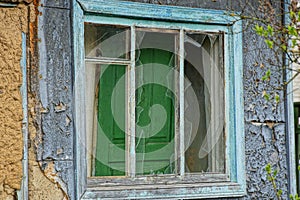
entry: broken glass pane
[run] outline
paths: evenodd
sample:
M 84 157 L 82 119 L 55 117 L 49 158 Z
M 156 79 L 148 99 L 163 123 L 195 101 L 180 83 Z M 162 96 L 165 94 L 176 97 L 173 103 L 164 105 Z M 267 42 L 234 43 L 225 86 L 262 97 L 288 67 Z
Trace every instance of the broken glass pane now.
M 215 172 L 224 173 L 225 167 L 224 120 L 224 90 L 223 67 L 223 50 L 222 35 L 218 34 L 208 34 L 193 33 L 185 35 L 185 60 L 184 64 L 185 82 L 185 146 L 186 150 L 185 155 L 185 169 L 187 173 L 200 172 Z
M 116 26 L 110 25 L 103 25 L 85 23 L 85 57 L 99 57 L 114 58 L 118 58 L 129 59 L 130 53 L 130 29 L 127 27 Z
M 175 97 L 174 86 L 175 81 L 174 77 L 175 59 L 175 34 L 156 32 L 137 31 L 136 63 L 136 175 L 149 174 L 169 174 L 174 173 L 174 154 L 175 114 Z
M 126 79 L 125 74 L 126 70 L 126 66 L 116 65 L 104 65 L 86 63 L 87 78 L 86 91 L 87 95 L 95 96 L 92 98 L 86 98 L 86 112 L 94 115 L 87 117 L 87 129 L 88 133 L 92 132 L 94 134 L 88 134 L 87 141 L 93 146 L 91 154 L 94 168 L 91 173 L 93 176 L 121 176 L 125 175 L 125 133 L 126 107 L 125 109 L 126 101 Z

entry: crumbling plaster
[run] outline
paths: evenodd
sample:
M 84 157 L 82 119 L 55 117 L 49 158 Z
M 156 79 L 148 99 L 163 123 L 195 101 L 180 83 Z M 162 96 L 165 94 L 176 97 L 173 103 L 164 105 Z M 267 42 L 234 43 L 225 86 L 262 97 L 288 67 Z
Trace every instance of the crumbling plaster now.
M 0 155 L 0 199 L 13 199 L 16 195 L 15 191 L 21 189 L 22 171 L 23 146 L 22 127 L 22 121 L 23 117 L 22 106 L 22 99 L 20 89 L 22 82 L 22 73 L 20 63 L 22 52 L 22 41 L 21 32 L 27 32 L 27 8 L 23 5 L 19 5 L 18 7 L 12 8 L 0 8 L 0 106 L 0 144 L 1 148 Z
M 28 86 L 37 85 L 33 77 L 39 73 L 37 69 L 38 54 L 37 47 L 39 40 L 37 36 L 37 16 L 41 14 L 37 8 L 40 5 L 37 0 L 2 1 L 0 3 L 0 131 L 0 145 L 1 149 L 0 154 L 0 199 L 3 200 L 17 199 L 17 191 L 22 190 L 22 194 L 25 190 L 29 190 L 29 199 L 51 199 L 55 200 L 62 199 L 68 199 L 68 196 L 63 192 L 62 187 L 67 187 L 61 183 L 58 173 L 63 170 L 59 168 L 54 168 L 54 161 L 44 162 L 38 162 L 36 150 L 37 132 L 40 130 L 38 125 L 39 119 L 38 111 L 39 107 L 36 90 L 32 87 L 28 87 L 28 108 L 23 107 L 29 110 L 29 120 L 28 127 L 22 123 L 23 118 L 21 89 L 22 81 L 22 67 L 20 62 L 22 54 L 22 33 L 26 33 L 27 45 L 26 51 L 28 55 L 25 59 L 27 63 L 28 79 Z M 28 152 L 23 150 L 24 139 L 22 133 L 22 128 L 28 129 L 29 133 L 29 147 Z M 22 170 L 22 161 L 25 152 L 29 154 L 28 172 Z M 29 184 L 21 186 L 22 180 L 26 176 L 29 177 Z
M 0 0 L 0 2 L 13 3 L 30 3 L 34 0 Z

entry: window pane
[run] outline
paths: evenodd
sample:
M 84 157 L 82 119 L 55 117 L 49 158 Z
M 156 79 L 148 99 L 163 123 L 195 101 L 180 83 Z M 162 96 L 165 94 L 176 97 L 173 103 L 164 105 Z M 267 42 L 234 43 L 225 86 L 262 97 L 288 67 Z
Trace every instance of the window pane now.
M 175 47 L 175 34 L 137 31 L 136 68 L 136 153 L 136 174 L 167 174 L 174 173 L 174 157 L 175 111 L 174 77 L 175 57 L 174 51 Z
M 108 25 L 103 25 L 91 24 L 85 23 L 85 57 L 99 57 L 118 58 L 129 59 L 130 43 L 130 30 L 128 27 L 124 27 Z
M 186 148 L 185 157 L 185 166 L 186 172 L 216 172 L 225 173 L 225 156 L 224 133 L 224 91 L 223 68 L 223 44 L 221 35 L 203 34 L 197 34 L 187 34 L 185 37 L 185 120 L 185 144 Z
M 112 176 L 125 175 L 125 98 L 126 81 L 125 74 L 126 66 L 114 65 L 99 65 L 86 63 L 87 79 L 86 77 L 87 83 L 86 88 L 88 96 L 86 97 L 87 111 L 88 114 L 92 114 L 92 116 L 87 117 L 87 133 L 89 134 L 87 139 L 89 144 L 93 147 L 90 153 L 93 168 L 91 174 L 97 176 Z

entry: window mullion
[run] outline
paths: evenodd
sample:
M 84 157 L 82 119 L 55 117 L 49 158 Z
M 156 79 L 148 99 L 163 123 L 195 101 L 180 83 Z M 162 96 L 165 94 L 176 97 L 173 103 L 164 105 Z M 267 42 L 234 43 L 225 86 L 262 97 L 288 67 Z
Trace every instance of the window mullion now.
M 174 82 L 175 88 L 175 93 L 176 97 L 175 102 L 175 135 L 174 139 L 175 143 L 174 147 L 175 157 L 174 155 L 175 161 L 175 167 L 176 171 L 175 172 L 176 174 L 180 174 L 180 159 L 178 159 L 180 154 L 180 150 L 179 133 L 179 80 L 179 73 L 175 73 L 175 78 Z M 176 69 L 174 70 L 177 72 L 179 72 L 180 55 L 179 42 L 179 33 L 176 37 L 175 42 L 176 64 L 175 62 Z
M 129 100 L 129 108 L 127 114 L 127 127 L 128 125 L 126 136 L 126 168 L 127 175 L 131 177 L 134 177 L 136 172 L 136 162 L 135 141 L 135 89 L 136 86 L 135 81 L 135 56 L 136 36 L 135 27 L 131 25 L 131 47 L 130 52 L 131 64 L 129 65 L 128 72 L 128 88 L 127 97 Z
M 179 151 L 180 149 L 179 155 L 180 165 L 179 163 L 180 169 L 180 175 L 183 176 L 184 176 L 185 156 L 184 151 L 185 153 L 184 146 L 184 33 L 183 29 L 180 30 L 179 43 L 179 90 Z
M 86 57 L 85 60 L 87 63 L 98 64 L 110 64 L 123 65 L 127 65 L 131 64 L 131 61 L 125 59 L 113 58 L 97 57 Z

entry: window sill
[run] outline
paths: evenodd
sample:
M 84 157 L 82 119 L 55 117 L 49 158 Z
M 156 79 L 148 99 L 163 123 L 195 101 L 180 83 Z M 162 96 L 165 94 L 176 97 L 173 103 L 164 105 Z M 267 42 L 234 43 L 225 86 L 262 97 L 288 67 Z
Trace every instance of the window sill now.
M 173 183 L 165 184 L 145 185 L 123 186 L 89 186 L 89 183 L 87 189 L 84 193 L 81 199 L 141 199 L 172 199 L 176 198 L 193 199 L 213 198 L 230 197 L 241 197 L 246 194 L 244 188 L 240 184 L 231 182 L 220 182 L 216 183 L 201 183 L 179 184 L 171 184 Z
M 144 185 L 159 185 L 182 184 L 205 183 L 210 183 L 229 182 L 230 178 L 227 174 L 209 173 L 202 173 L 200 174 L 185 174 L 183 177 L 170 174 L 168 175 L 146 175 L 134 177 L 134 178 L 122 176 L 114 177 L 107 176 L 101 177 L 94 177 L 88 178 L 87 185 L 90 187 L 94 187 L 99 186 L 103 187 L 114 186 L 121 186 Z

